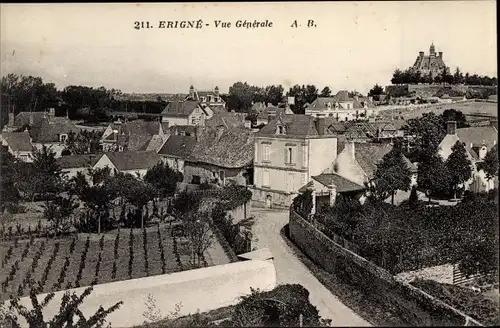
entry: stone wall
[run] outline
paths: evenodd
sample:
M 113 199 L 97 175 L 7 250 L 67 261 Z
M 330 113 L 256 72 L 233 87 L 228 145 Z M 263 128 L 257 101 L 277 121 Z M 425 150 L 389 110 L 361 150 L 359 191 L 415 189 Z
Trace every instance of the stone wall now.
M 332 273 L 347 281 L 393 310 L 411 326 L 458 325 L 456 326 L 473 325 L 480 326 L 480 324 L 464 314 L 439 300 L 405 282 L 398 280 L 387 271 L 379 267 L 362 257 L 344 248 L 330 239 L 297 214 L 291 209 L 289 225 L 290 237 L 293 242 L 316 263 L 327 271 Z
M 193 314 L 198 310 L 202 312 L 208 311 L 238 303 L 241 296 L 251 294 L 250 288 L 258 288 L 265 291 L 273 290 L 276 286 L 276 275 L 274 263 L 266 261 L 252 260 L 168 274 L 96 285 L 91 295 L 87 297 L 79 308 L 87 318 L 98 310 L 99 306 L 107 308 L 119 301 L 123 301 L 123 305 L 119 309 L 108 316 L 106 321 L 114 327 L 130 327 L 143 324 L 146 319 L 143 314 L 147 309 L 148 296 L 152 296 L 157 309 L 165 316 L 174 311 L 177 304 L 181 305 L 179 316 Z M 55 297 L 43 311 L 46 320 L 53 318 L 58 311 L 64 291 L 55 292 Z M 19 300 L 21 304 L 31 309 L 31 303 L 29 297 L 24 297 Z M 70 290 L 80 296 L 86 287 Z M 27 326 L 23 318 L 19 318 L 22 327 Z M 40 294 L 38 298 L 40 302 L 47 294 Z

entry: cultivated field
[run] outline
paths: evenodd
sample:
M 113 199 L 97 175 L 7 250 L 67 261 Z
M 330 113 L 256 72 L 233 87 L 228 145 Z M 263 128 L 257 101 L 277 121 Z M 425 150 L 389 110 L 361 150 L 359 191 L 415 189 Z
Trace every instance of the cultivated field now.
M 44 292 L 48 292 L 89 285 L 94 282 L 99 284 L 175 272 L 194 268 L 189 263 L 190 253 L 185 239 L 172 236 L 170 227 L 167 223 L 143 229 L 124 229 L 100 235 L 80 234 L 74 237 L 64 238 L 42 238 L 26 240 L 0 242 L 0 282 L 1 286 L 0 300 L 6 300 L 11 296 L 25 296 L 29 294 L 31 280 L 42 288 Z M 208 258 L 208 266 L 222 263 L 214 263 Z
M 410 108 L 390 110 L 381 110 L 379 115 L 386 116 L 394 115 L 401 116 L 405 119 L 420 117 L 424 113 L 429 112 L 433 112 L 437 115 L 439 115 L 447 109 L 454 109 L 458 110 L 462 112 L 466 115 L 476 115 L 480 114 L 484 115 L 498 117 L 498 104 L 490 102 L 465 102 L 463 103 L 441 104 L 432 105 L 428 107 L 416 108 L 412 110 Z

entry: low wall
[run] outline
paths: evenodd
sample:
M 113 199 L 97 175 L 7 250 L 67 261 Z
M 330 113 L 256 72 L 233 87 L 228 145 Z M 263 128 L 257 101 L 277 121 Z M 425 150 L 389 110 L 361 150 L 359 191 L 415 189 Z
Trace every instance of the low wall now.
M 106 321 L 114 327 L 128 327 L 143 324 L 146 319 L 143 314 L 147 309 L 148 294 L 155 298 L 155 305 L 162 315 L 166 316 L 175 310 L 175 305 L 181 303 L 180 315 L 186 315 L 197 311 L 204 312 L 230 305 L 236 304 L 241 296 L 250 294 L 250 287 L 268 291 L 276 287 L 276 275 L 274 263 L 266 261 L 253 260 L 169 274 L 110 283 L 95 286 L 91 295 L 86 298 L 80 308 L 86 317 L 95 313 L 101 305 L 106 309 L 119 301 L 125 302 L 119 309 L 108 316 Z M 55 293 L 55 297 L 44 310 L 44 318 L 52 318 L 58 311 L 64 291 Z M 21 304 L 31 309 L 31 303 L 28 296 L 20 300 Z M 80 295 L 86 288 L 78 288 L 70 290 Z M 40 294 L 37 299 L 42 300 L 46 294 Z M 25 322 L 21 322 L 21 326 L 26 326 Z
M 306 254 L 316 263 L 329 272 L 339 276 L 369 295 L 377 299 L 383 304 L 397 312 L 402 319 L 412 326 L 425 326 L 446 325 L 462 326 L 466 325 L 481 326 L 479 323 L 457 310 L 417 288 L 395 278 L 387 271 L 379 267 L 360 256 L 340 246 L 295 213 L 291 209 L 289 224 L 290 239 Z

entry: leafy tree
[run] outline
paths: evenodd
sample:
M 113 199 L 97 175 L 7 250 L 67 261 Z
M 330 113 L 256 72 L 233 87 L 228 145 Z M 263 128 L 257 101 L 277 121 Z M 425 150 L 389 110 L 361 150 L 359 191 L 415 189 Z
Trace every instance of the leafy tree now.
M 73 132 L 68 133 L 67 145 L 67 149 L 73 154 L 93 154 L 97 153 L 101 151 L 100 140 L 102 133 L 98 131 L 94 131 L 82 130 L 78 135 Z
M 32 201 L 36 194 L 41 194 L 44 199 L 50 194 L 56 194 L 62 191 L 64 186 L 63 183 L 63 178 L 60 167 L 56 160 L 54 152 L 49 148 L 43 146 L 41 150 L 35 151 L 32 166 L 33 170 L 32 174 L 28 179 L 28 183 L 31 184 L 32 192 Z
M 194 210 L 197 209 L 200 202 L 200 198 L 191 193 L 184 191 L 180 192 L 174 200 L 172 205 L 175 210 L 181 214 L 185 214 Z
M 368 96 L 372 96 L 374 100 L 378 101 L 380 98 L 380 94 L 381 96 L 384 92 L 384 89 L 380 86 L 377 84 L 375 84 L 373 88 L 369 90 Z
M 320 97 L 330 97 L 331 95 L 331 89 L 327 86 L 325 86 L 322 90 L 320 94 Z
M 472 175 L 472 168 L 471 163 L 468 157 L 464 144 L 458 141 L 452 148 L 452 152 L 446 161 L 447 170 L 449 175 L 450 182 L 452 183 L 452 187 L 456 198 L 456 194 L 458 186 L 461 185 L 470 179 Z
M 485 157 L 481 166 L 481 168 L 485 171 L 487 179 L 491 179 L 498 175 L 498 169 L 499 165 L 498 160 L 498 146 L 494 145 L 487 153 Z
M 407 191 L 409 189 L 411 181 L 411 173 L 405 162 L 401 148 L 395 146 L 383 157 L 381 162 L 377 165 L 377 169 L 373 181 L 375 185 L 375 193 L 385 199 L 389 194 L 391 197 L 391 203 L 394 204 L 394 195 L 397 190 Z
M 304 107 L 306 103 L 312 103 L 317 97 L 319 92 L 315 85 L 309 85 L 305 86 L 305 85 L 299 86 L 301 85 L 296 85 L 288 90 L 287 96 L 295 98 L 295 104 L 290 106 L 291 110 L 296 114 L 305 114 L 305 107 Z
M 195 267 L 199 267 L 203 266 L 204 253 L 212 244 L 214 238 L 210 226 L 211 222 L 209 221 L 210 215 L 199 210 L 187 213 L 183 219 L 183 224 L 184 230 L 187 236 L 191 252 L 190 264 Z
M 1 175 L 0 182 L 0 211 L 2 214 L 5 209 L 17 204 L 21 198 L 19 191 L 16 185 L 17 178 L 18 176 L 16 171 L 17 161 L 12 154 L 9 153 L 5 148 L 0 146 L 0 165 L 1 163 L 0 171 Z
M 229 91 L 227 104 L 229 108 L 236 110 L 240 112 L 248 112 L 252 105 L 254 99 L 254 95 L 256 92 L 256 88 L 249 85 L 248 83 L 237 82 L 229 87 Z
M 430 202 L 431 195 L 437 192 L 442 191 L 447 189 L 449 185 L 447 168 L 442 158 L 438 154 L 434 153 L 430 153 L 425 156 L 421 160 L 418 165 L 417 183 L 419 187 L 425 190 Z
M 418 199 L 417 190 L 416 186 L 412 186 L 411 192 L 408 201 L 409 205 L 411 208 L 415 208 L 418 204 Z
M 177 183 L 183 181 L 183 175 L 178 171 L 170 168 L 167 163 L 161 162 L 149 169 L 146 173 L 144 177 L 144 181 L 148 182 L 158 190 L 160 196 L 164 197 L 172 195 L 176 191 L 177 187 Z
M 283 87 L 280 85 L 270 85 L 265 88 L 264 93 L 265 94 L 264 98 L 264 102 L 269 103 L 270 103 L 275 106 L 276 106 L 281 102 L 282 102 L 284 91 Z
M 69 230 L 72 224 L 71 220 L 71 216 L 76 208 L 78 208 L 78 204 L 76 204 L 72 198 L 68 198 L 59 196 L 57 198 L 51 201 L 47 201 L 44 206 L 43 218 L 47 220 L 51 224 L 51 228 L 53 232 L 57 235 L 65 233 Z
M 469 127 L 466 117 L 461 111 L 453 109 L 446 109 L 441 115 L 442 121 L 444 125 L 444 129 L 446 129 L 446 122 L 451 121 L 455 121 L 457 124 L 457 128 L 462 128 Z
M 415 141 L 415 148 L 412 153 L 408 154 L 408 158 L 413 162 L 415 161 L 419 162 L 428 154 L 436 153 L 439 145 L 446 134 L 445 124 L 442 117 L 438 116 L 431 112 L 427 113 L 424 113 L 421 117 L 407 120 L 407 125 L 402 129 L 405 129 L 407 134 L 414 137 Z
M 294 198 L 292 204 L 295 211 L 303 217 L 308 217 L 311 212 L 313 208 L 312 190 L 308 189 Z
M 93 289 L 93 286 L 89 287 L 79 296 L 74 293 L 72 294 L 68 291 L 63 295 L 59 312 L 50 321 L 44 318 L 43 310 L 50 302 L 54 298 L 55 294 L 51 293 L 46 296 L 40 304 L 37 298 L 37 294 L 42 291 L 35 288 L 31 288 L 30 297 L 32 305 L 32 310 L 19 303 L 19 298 L 12 299 L 10 304 L 9 311 L 4 315 L 3 322 L 8 326 L 20 328 L 22 323 L 18 320 L 18 315 L 22 316 L 31 328 L 47 327 L 52 328 L 60 327 L 89 328 L 99 328 L 103 327 L 109 314 L 119 309 L 123 302 L 121 301 L 106 309 L 101 306 L 92 316 L 86 317 L 79 308 L 82 304 L 84 299 L 90 295 Z

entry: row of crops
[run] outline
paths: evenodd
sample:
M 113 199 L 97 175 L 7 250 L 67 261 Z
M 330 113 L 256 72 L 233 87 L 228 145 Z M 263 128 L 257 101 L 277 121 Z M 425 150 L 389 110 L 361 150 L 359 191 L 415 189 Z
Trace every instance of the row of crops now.
M 49 292 L 65 289 L 137 278 L 175 272 L 190 268 L 188 262 L 189 255 L 179 243 L 179 239 L 173 236 L 168 225 L 159 225 L 142 229 L 128 229 L 100 235 L 90 235 L 82 234 L 71 237 L 57 239 L 53 238 L 38 238 L 32 237 L 28 240 L 17 240 L 0 243 L 0 285 L 1 289 L 0 300 L 4 300 L 12 296 L 28 296 L 31 286 L 39 287 L 43 292 Z

